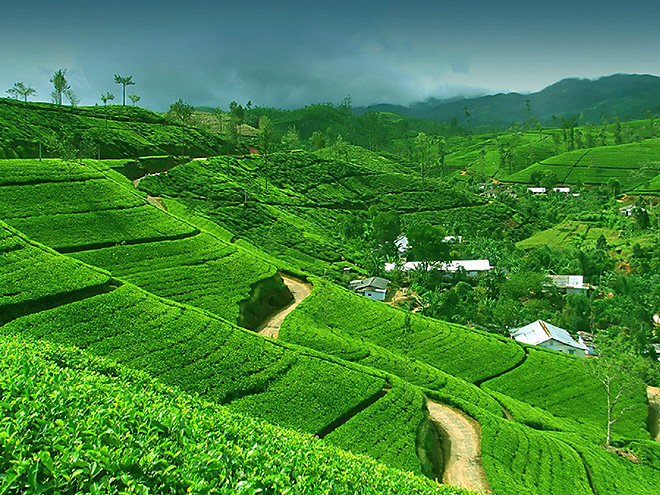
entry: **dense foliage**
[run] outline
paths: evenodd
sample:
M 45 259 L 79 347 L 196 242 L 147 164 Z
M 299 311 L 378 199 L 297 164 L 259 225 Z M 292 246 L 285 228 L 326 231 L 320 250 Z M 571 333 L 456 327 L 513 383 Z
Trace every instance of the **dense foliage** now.
M 44 342 L 28 343 L 2 337 L 0 341 L 0 391 L 2 395 L 0 422 L 3 432 L 0 482 L 5 493 L 172 493 L 320 493 L 463 493 L 458 490 L 385 467 L 365 457 L 345 453 L 312 437 L 263 423 L 196 399 L 152 380 L 143 374 L 128 371 L 108 361 L 91 357 L 72 348 L 62 348 Z

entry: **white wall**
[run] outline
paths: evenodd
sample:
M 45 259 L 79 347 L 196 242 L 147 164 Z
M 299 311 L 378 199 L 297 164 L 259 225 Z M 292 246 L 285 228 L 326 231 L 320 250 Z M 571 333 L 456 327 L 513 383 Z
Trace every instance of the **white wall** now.
M 570 346 L 554 340 L 549 340 L 538 345 L 546 348 L 562 352 L 573 355 L 585 357 L 585 351 L 581 349 Z

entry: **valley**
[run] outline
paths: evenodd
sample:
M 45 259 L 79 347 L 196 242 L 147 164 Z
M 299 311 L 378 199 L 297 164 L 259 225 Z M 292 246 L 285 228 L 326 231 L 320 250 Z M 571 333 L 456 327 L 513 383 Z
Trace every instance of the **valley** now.
M 499 129 L 460 128 L 387 112 L 353 113 L 350 108 L 318 105 L 291 112 L 251 107 L 239 124 L 229 112 L 219 121 L 224 133 L 203 124 L 212 114 L 197 111 L 199 121 L 179 123 L 148 110 L 115 106 L 70 108 L 0 99 L 2 133 L 0 165 L 0 385 L 3 431 L 0 487 L 8 493 L 32 492 L 186 493 L 440 493 L 652 495 L 660 484 L 660 444 L 657 440 L 657 406 L 660 291 L 659 205 L 660 147 L 655 124 L 646 120 L 592 124 Z M 600 357 L 576 356 L 513 339 L 510 331 L 536 321 L 562 328 Z M 389 294 L 404 290 L 410 297 L 384 302 L 352 290 L 350 281 L 385 277 Z M 448 268 L 461 261 L 489 261 L 483 273 Z M 552 276 L 581 277 L 579 287 L 554 283 Z M 602 376 L 619 391 L 613 407 Z M 264 141 L 269 117 L 277 130 L 271 142 Z

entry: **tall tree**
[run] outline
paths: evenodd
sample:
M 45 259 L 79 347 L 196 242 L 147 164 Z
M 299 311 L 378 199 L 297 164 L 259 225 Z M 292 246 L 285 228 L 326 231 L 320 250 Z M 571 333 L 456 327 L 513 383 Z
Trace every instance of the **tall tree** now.
M 60 69 L 55 72 L 50 80 L 54 87 L 54 90 L 51 95 L 53 102 L 59 105 L 62 105 L 62 97 L 65 92 L 71 89 L 66 78 L 67 69 Z
M 408 239 L 410 247 L 409 251 L 412 257 L 427 264 L 431 262 L 443 262 L 449 259 L 451 244 L 445 241 L 446 231 L 441 227 L 432 225 L 425 222 L 413 222 L 406 230 L 406 235 Z
M 71 89 L 67 89 L 64 93 L 71 106 L 76 106 L 80 103 L 80 99 L 78 95 L 72 90 Z
M 230 115 L 230 119 L 232 124 L 236 130 L 236 144 L 240 144 L 241 133 L 241 129 L 243 124 L 245 120 L 245 110 L 242 105 L 238 104 L 236 101 L 232 101 L 229 105 Z
M 625 403 L 637 392 L 643 391 L 643 385 L 641 379 L 644 369 L 644 362 L 633 354 L 631 347 L 618 336 L 605 339 L 596 339 L 595 342 L 600 354 L 598 358 L 585 360 L 584 364 L 587 373 L 601 384 L 605 392 L 607 403 L 606 445 L 610 447 L 612 438 L 612 428 L 627 412 L 639 406 L 635 403 Z
M 259 143 L 263 159 L 263 171 L 265 179 L 265 188 L 267 191 L 268 187 L 269 164 L 268 162 L 270 153 L 275 143 L 274 130 L 270 120 L 266 115 L 262 115 L 259 120 Z
M 135 94 L 129 94 L 129 98 L 133 104 L 133 106 L 137 106 L 135 105 L 140 101 L 141 97 L 139 95 Z
M 168 113 L 171 117 L 185 125 L 188 124 L 195 110 L 193 106 L 185 102 L 181 98 L 178 101 L 170 105 Z
M 115 99 L 114 95 L 108 92 L 104 93 L 106 94 L 101 94 L 101 99 L 104 104 L 104 106 L 107 106 L 107 102 Z
M 36 90 L 32 87 L 30 85 L 26 85 L 22 82 L 15 82 L 12 88 L 11 88 L 6 91 L 9 95 L 15 97 L 16 99 L 21 98 L 27 103 L 28 97 L 36 94 Z
M 135 85 L 135 81 L 132 81 L 132 76 L 123 77 L 119 75 L 115 74 L 114 77 L 114 83 L 122 85 L 122 105 L 125 106 L 126 94 L 126 86 Z

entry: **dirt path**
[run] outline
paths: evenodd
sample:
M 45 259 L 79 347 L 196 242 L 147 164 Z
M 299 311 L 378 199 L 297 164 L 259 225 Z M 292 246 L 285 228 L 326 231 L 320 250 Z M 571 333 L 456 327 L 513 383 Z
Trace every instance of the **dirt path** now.
M 647 391 L 649 402 L 649 423 L 648 425 L 652 438 L 656 441 L 660 442 L 660 387 L 652 387 L 648 386 Z
M 147 201 L 151 204 L 161 209 L 161 210 L 166 211 L 166 208 L 161 198 L 157 197 L 147 196 Z
M 294 299 L 291 303 L 272 315 L 257 328 L 257 333 L 269 337 L 278 338 L 279 330 L 284 318 L 307 297 L 311 294 L 312 287 L 311 285 L 286 275 L 280 274 L 284 282 L 293 295 Z
M 443 449 L 445 453 L 445 467 L 442 482 L 448 484 L 464 488 L 471 491 L 486 493 L 491 493 L 491 489 L 487 481 L 481 462 L 481 455 L 480 440 L 481 434 L 479 425 L 465 414 L 448 406 L 427 400 L 427 405 L 431 419 L 444 431 L 448 438 L 443 444 Z

